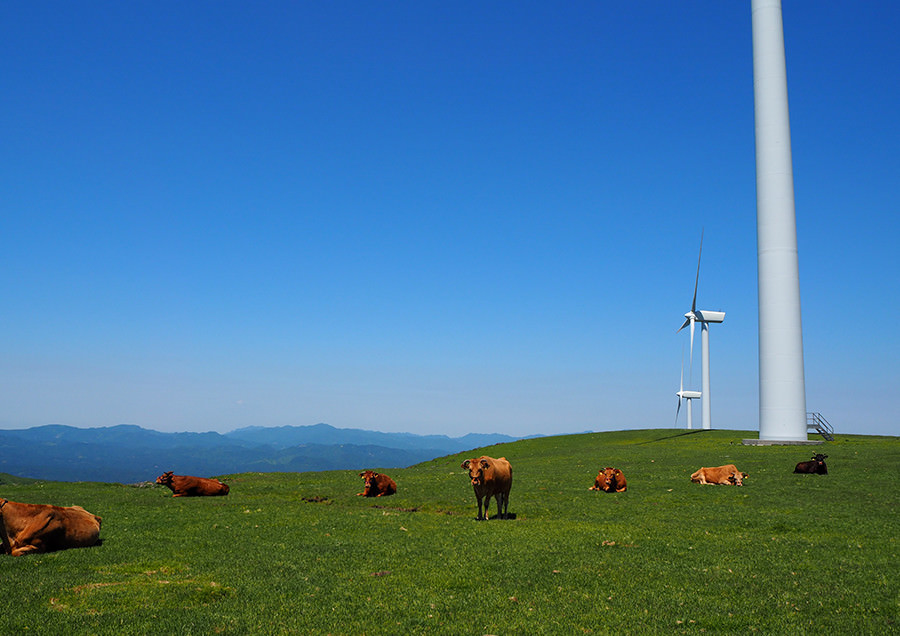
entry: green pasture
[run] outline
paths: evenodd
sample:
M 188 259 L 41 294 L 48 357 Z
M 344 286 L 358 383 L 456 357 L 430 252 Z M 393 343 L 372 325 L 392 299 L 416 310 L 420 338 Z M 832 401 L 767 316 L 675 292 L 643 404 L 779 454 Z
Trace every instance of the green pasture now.
M 397 496 L 363 499 L 359 470 L 310 473 L 259 473 L 219 476 L 232 487 L 229 497 L 172 498 L 169 489 L 146 484 L 36 482 L 0 476 L 0 496 L 16 501 L 82 506 L 103 518 L 101 546 L 16 558 L 0 555 L 0 634 L 630 634 L 661 633 L 866 634 L 900 633 L 900 510 L 900 437 L 842 436 L 820 447 L 750 447 L 739 441 L 754 434 L 737 431 L 641 430 L 532 439 L 433 460 L 407 469 L 386 471 L 399 484 Z M 460 461 L 483 454 L 508 457 L 515 472 L 509 504 L 513 519 L 475 522 L 475 500 Z M 749 474 L 744 487 L 692 485 L 688 476 L 698 467 L 733 463 Z M 628 492 L 617 494 L 588 491 L 599 468 L 619 466 L 628 478 Z M 829 454 L 827 476 L 792 474 L 794 465 L 817 451 Z

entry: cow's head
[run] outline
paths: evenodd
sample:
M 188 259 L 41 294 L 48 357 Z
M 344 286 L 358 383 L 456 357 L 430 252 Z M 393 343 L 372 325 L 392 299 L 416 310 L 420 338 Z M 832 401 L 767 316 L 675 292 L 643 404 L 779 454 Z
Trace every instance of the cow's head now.
M 474 487 L 482 484 L 484 480 L 484 471 L 490 467 L 490 463 L 485 458 L 480 458 L 476 459 L 466 459 L 461 465 L 462 468 L 468 471 L 471 483 Z
M 358 475 L 364 480 L 366 488 L 368 488 L 378 475 L 376 472 L 369 470 L 365 470 Z
M 156 479 L 156 483 L 163 485 L 168 485 L 172 483 L 173 479 L 173 471 L 168 471 L 161 475 Z
M 815 454 L 812 458 L 812 460 L 816 462 L 817 464 L 821 464 L 825 462 L 824 461 L 828 456 L 820 453 L 819 454 Z
M 738 486 L 743 486 L 743 481 L 748 475 L 745 473 L 737 472 L 733 472 L 729 475 L 728 479 L 731 484 Z

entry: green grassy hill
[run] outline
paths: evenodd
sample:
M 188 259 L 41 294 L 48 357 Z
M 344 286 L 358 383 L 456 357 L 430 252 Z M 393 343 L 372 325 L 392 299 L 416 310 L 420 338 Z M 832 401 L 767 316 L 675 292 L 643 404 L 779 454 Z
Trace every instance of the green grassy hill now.
M 483 449 L 484 454 L 508 457 L 515 473 L 509 506 L 515 520 L 475 522 L 475 500 L 460 462 L 483 451 L 452 455 L 406 469 L 386 471 L 399 483 L 397 496 L 365 500 L 357 471 L 224 475 L 232 494 L 225 498 L 175 499 L 162 487 L 50 482 L 3 484 L 0 496 L 19 501 L 82 506 L 103 517 L 102 546 L 20 558 L 1 557 L 0 593 L 16 611 L 0 612 L 0 633 L 135 634 L 394 634 L 745 633 L 898 633 L 900 437 L 843 436 L 821 447 L 742 447 L 740 431 L 645 430 L 532 439 Z M 699 467 L 733 463 L 749 475 L 743 488 L 692 484 L 688 475 Z M 589 491 L 599 467 L 620 467 L 628 479 L 629 491 L 615 495 Z M 795 463 L 809 458 L 814 450 L 828 454 L 828 476 L 792 475 Z

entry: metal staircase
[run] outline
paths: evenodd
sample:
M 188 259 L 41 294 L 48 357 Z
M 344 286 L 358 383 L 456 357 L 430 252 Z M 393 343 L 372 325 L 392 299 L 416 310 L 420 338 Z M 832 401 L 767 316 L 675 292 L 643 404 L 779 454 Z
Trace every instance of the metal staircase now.
M 832 426 L 820 413 L 814 412 L 807 412 L 807 431 L 813 431 L 820 435 L 827 441 L 834 441 L 834 430 Z

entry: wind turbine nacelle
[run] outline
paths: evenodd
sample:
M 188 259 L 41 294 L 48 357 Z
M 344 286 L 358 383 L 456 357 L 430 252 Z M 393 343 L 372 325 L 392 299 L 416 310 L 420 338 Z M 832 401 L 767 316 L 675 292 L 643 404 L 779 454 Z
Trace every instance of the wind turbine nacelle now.
M 681 391 L 676 393 L 677 396 L 683 399 L 700 399 L 702 394 L 698 391 L 692 391 L 686 390 L 688 391 Z
M 704 310 L 697 310 L 695 314 L 700 322 L 711 323 L 723 323 L 725 316 L 725 312 Z

